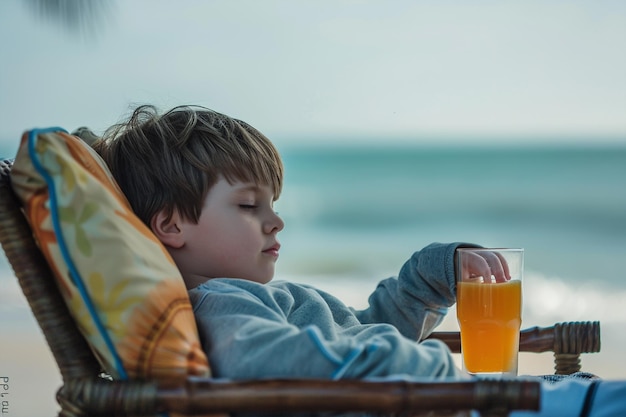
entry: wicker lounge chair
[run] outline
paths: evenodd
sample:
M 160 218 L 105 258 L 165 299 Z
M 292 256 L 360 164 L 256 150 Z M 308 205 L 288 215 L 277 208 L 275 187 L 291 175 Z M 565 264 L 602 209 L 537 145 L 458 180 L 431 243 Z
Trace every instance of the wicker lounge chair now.
M 246 412 L 284 414 L 327 412 L 360 411 L 390 415 L 422 415 L 437 415 L 472 409 L 480 411 L 484 415 L 506 415 L 510 409 L 539 409 L 539 382 L 516 380 L 488 380 L 461 382 L 410 383 L 402 381 L 377 382 L 367 381 L 295 380 L 221 381 L 208 378 L 189 377 L 183 384 L 165 387 L 149 380 L 114 381 L 102 373 L 102 368 L 73 320 L 53 278 L 51 270 L 37 246 L 10 183 L 11 161 L 1 161 L 0 169 L 0 242 L 51 350 L 62 375 L 63 383 L 57 394 L 61 416 L 132 415 L 154 415 L 164 412 L 198 415 Z M 568 374 L 580 370 L 580 353 L 600 351 L 599 322 L 575 322 L 526 330 L 521 333 L 520 350 L 532 352 L 555 352 L 556 374 Z M 454 332 L 432 334 L 444 341 L 455 353 L 460 351 L 459 334 Z

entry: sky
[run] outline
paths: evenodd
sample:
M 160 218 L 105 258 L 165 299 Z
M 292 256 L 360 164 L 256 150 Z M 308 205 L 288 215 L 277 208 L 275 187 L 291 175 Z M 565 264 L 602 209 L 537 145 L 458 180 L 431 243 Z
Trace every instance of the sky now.
M 71 131 L 84 124 L 99 133 L 128 114 L 132 106 L 149 103 L 163 110 L 181 104 L 199 104 L 247 121 L 279 144 L 310 143 L 425 143 L 492 142 L 503 143 L 568 143 L 593 141 L 626 144 L 626 2 L 621 0 L 593 1 L 517 1 L 273 0 L 225 1 L 103 0 L 104 9 L 86 30 L 72 30 L 35 12 L 26 0 L 2 0 L 0 10 L 0 146 L 9 146 L 27 128 L 56 125 Z

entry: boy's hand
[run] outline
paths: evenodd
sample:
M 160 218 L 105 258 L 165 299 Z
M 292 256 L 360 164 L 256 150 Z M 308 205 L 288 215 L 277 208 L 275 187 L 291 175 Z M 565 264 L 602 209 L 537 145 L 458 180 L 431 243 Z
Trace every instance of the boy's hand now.
M 511 278 L 507 262 L 498 252 L 481 251 L 471 253 L 462 257 L 463 259 L 461 267 L 462 281 L 471 281 L 482 276 L 486 280 L 494 275 L 496 282 L 504 282 L 510 280 Z

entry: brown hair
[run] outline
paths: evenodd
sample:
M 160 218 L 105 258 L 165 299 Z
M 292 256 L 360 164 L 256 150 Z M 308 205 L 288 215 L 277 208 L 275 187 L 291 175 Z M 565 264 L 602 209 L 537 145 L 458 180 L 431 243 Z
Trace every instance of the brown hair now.
M 269 139 L 247 123 L 199 106 L 178 106 L 160 116 L 154 106 L 144 105 L 137 108 L 126 122 L 114 125 L 105 132 L 103 139 L 94 144 L 94 148 L 102 156 L 136 213 L 148 226 L 152 217 L 161 210 L 165 210 L 168 217 L 176 210 L 186 219 L 194 222 L 198 221 L 206 195 L 221 175 L 231 183 L 239 181 L 268 185 L 272 188 L 275 201 L 282 191 L 283 167 L 279 153 Z

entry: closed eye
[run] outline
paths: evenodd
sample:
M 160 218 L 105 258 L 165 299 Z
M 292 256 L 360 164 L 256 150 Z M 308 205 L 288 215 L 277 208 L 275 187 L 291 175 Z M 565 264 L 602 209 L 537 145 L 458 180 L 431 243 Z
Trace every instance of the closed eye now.
M 254 205 L 244 204 L 240 204 L 239 207 L 245 210 L 252 210 L 257 208 L 259 206 Z

